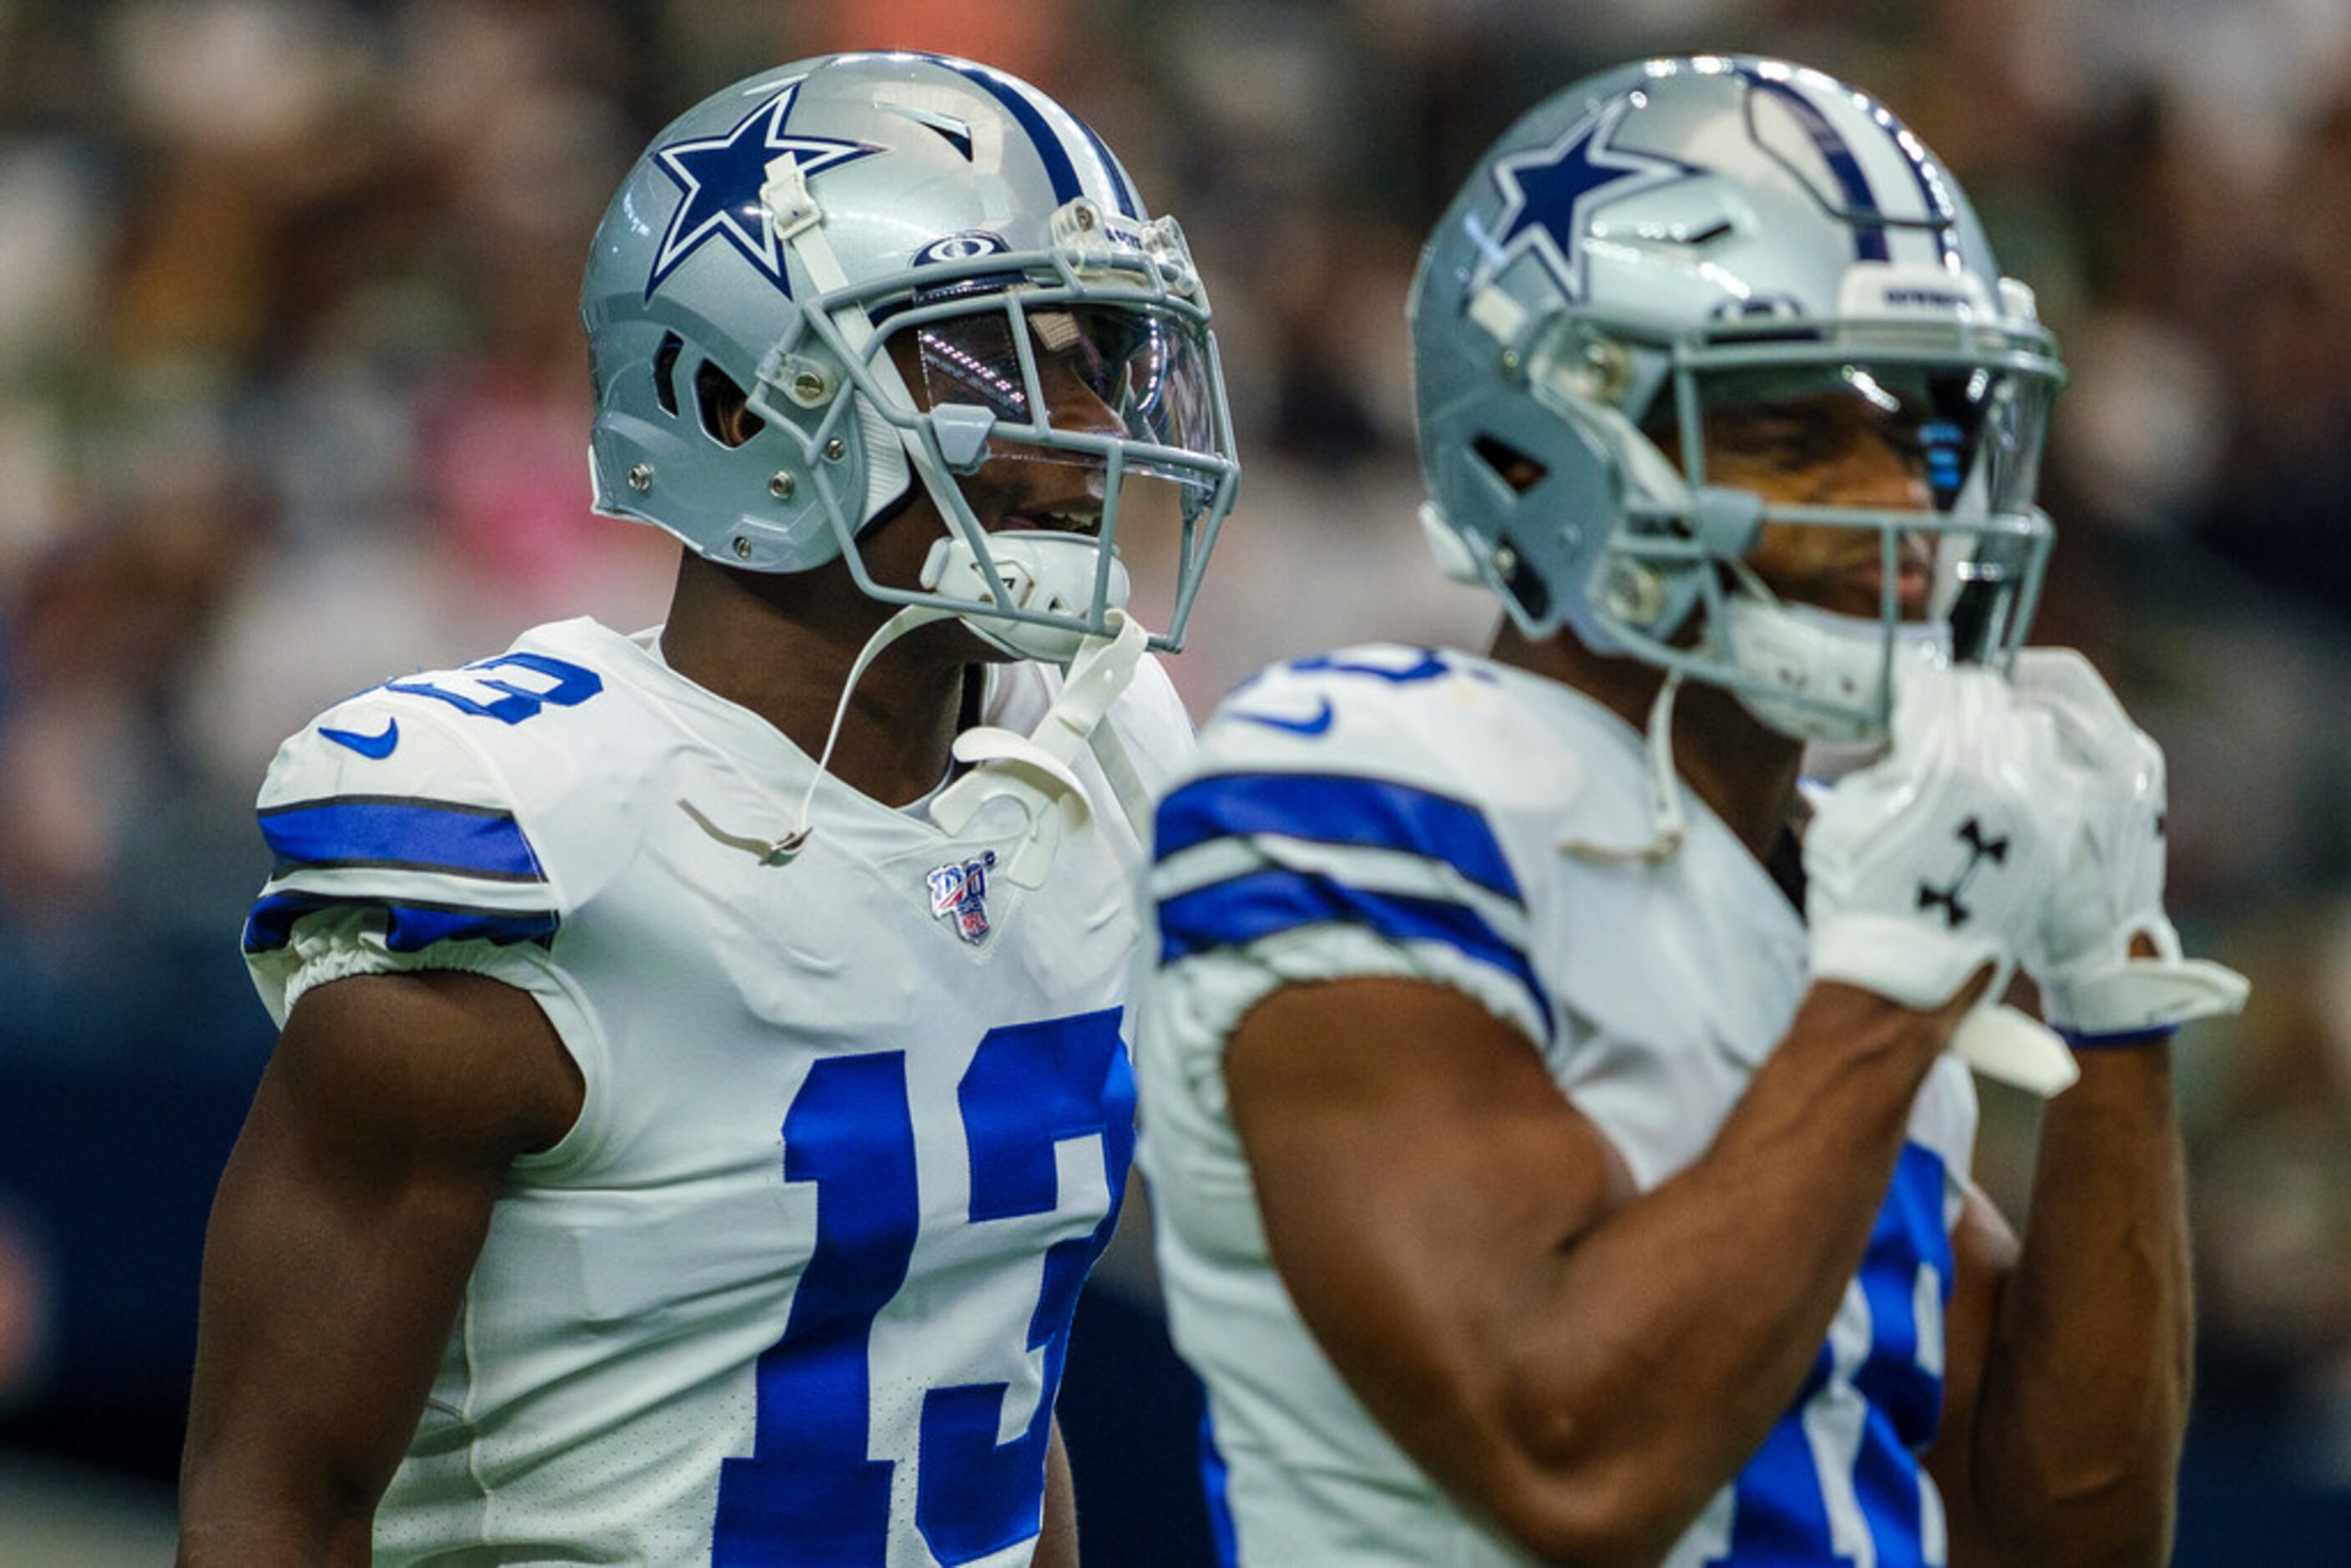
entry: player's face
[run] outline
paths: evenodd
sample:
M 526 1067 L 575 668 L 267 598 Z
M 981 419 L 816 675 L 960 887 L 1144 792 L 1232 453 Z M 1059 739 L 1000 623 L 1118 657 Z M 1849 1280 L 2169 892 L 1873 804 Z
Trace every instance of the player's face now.
M 897 335 L 889 350 L 917 404 L 925 410 L 956 402 L 983 408 L 1007 422 L 1048 423 L 1056 432 L 1115 437 L 1128 434 L 1118 410 L 1151 348 L 1130 317 L 1097 308 L 1036 311 L 1025 318 L 1044 409 L 1033 411 L 1008 314 L 991 310 Z M 958 481 L 977 519 L 990 532 L 1023 528 L 1092 534 L 1102 524 L 1105 495 L 1105 463 L 1090 455 L 1024 444 L 998 436 L 990 439 L 985 462 Z
M 977 521 L 990 534 L 1026 529 L 1092 534 L 1102 527 L 1107 466 L 1099 456 L 990 436 L 987 457 L 975 471 L 955 477 Z M 1142 372 L 1132 328 L 1107 311 L 1039 311 L 1029 319 L 1043 417 L 1054 431 L 1114 437 L 1127 434 L 1116 407 L 1131 377 Z M 917 405 L 926 410 L 952 402 L 985 407 L 1001 421 L 1031 423 L 1030 402 L 1006 312 L 993 308 L 891 337 L 886 350 Z M 917 482 L 896 514 L 861 539 L 861 554 L 877 581 L 914 588 L 933 544 L 951 529 L 926 489 Z M 1130 476 L 1121 516 L 1134 513 L 1136 494 L 1152 486 Z
M 1849 397 L 1822 395 L 1708 418 L 1706 474 L 1708 483 L 1750 490 L 1771 502 L 1922 511 L 1932 505 L 1923 456 L 1904 429 Z M 1782 599 L 1847 615 L 1875 618 L 1880 612 L 1884 571 L 1881 535 L 1874 528 L 1767 523 L 1747 560 L 1767 587 Z M 1904 620 L 1925 618 L 1933 561 L 1933 545 L 1925 532 L 1905 532 L 1897 541 L 1896 601 Z

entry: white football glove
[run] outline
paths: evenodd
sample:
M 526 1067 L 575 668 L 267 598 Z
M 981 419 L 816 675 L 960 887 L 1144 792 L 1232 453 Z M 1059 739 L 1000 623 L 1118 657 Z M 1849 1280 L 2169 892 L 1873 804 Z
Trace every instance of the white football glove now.
M 2019 935 L 2040 929 L 2056 862 L 2051 819 L 2048 779 L 2059 778 L 2053 721 L 2018 708 L 2006 684 L 1988 670 L 1918 664 L 1898 671 L 1887 755 L 1837 782 L 1820 803 L 1805 835 L 1804 851 L 1813 975 L 1854 984 L 1917 1009 L 1939 1008 L 1987 963 L 1996 967 L 1991 994 L 1997 996 L 2020 959 Z
M 1978 1070 L 2042 1094 L 2054 1093 L 2076 1076 L 2069 1052 L 2049 1031 L 1997 1004 L 2027 945 L 2044 925 L 2060 847 L 2075 834 L 2077 785 L 2059 759 L 2054 723 L 2047 714 L 2020 707 L 2005 681 L 1986 669 L 1914 664 L 1898 670 L 1886 757 L 1842 779 L 1820 801 L 1803 841 L 1813 977 L 1849 983 L 1917 1010 L 1939 1008 L 1988 964 L 1993 981 L 1951 1042 Z
M 2024 649 L 2016 659 L 2012 678 L 2019 705 L 2053 718 L 2064 759 L 2084 786 L 2078 829 L 2064 852 L 2041 937 L 2045 955 L 2034 964 L 2047 1019 L 2064 1031 L 2081 1036 L 2126 1035 L 2168 1029 L 2189 1019 L 2241 1010 L 2250 988 L 2244 977 L 2219 964 L 2184 957 L 2177 931 L 2164 912 L 2166 776 L 2162 751 L 2130 718 L 2092 665 L 2074 650 Z M 2144 935 L 2158 956 L 2135 959 L 2130 953 L 2133 938 Z

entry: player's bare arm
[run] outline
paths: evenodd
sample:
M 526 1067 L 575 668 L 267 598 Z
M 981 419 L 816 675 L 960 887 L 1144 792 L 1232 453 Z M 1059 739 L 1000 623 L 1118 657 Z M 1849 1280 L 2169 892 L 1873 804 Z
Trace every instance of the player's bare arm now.
M 2022 1247 L 1986 1197 L 1973 1192 L 1954 1246 L 1959 1270 L 1949 1321 L 1951 1374 L 1943 1434 L 1929 1459 L 1947 1504 L 1954 1565 L 2051 1563 L 2167 1563 L 2176 1512 L 2174 1485 L 2192 1384 L 2193 1311 L 2184 1177 L 2168 1048 L 2084 1052 L 2079 1082 L 2046 1107 L 2034 1176 L 2029 1236 Z
M 2022 698 L 2055 726 L 2065 764 L 2083 790 L 2042 932 L 2037 977 L 2044 1012 L 2077 1051 L 2080 1081 L 2051 1103 L 2044 1120 L 2023 1246 L 2003 1246 L 1985 1206 L 1972 1203 L 1970 1232 L 1991 1242 L 1963 1247 L 1955 1321 L 1965 1312 L 1967 1338 L 1953 1338 L 1954 1382 L 1966 1378 L 1971 1397 L 1955 1402 L 1933 1462 L 1949 1500 L 1954 1562 L 2161 1563 L 2168 1560 L 2175 1511 L 2174 1487 L 2191 1386 L 2192 1293 L 2183 1164 L 2174 1106 L 2169 1040 L 2180 1024 L 2242 1005 L 2244 979 L 2217 964 L 2187 957 L 2164 908 L 2166 789 L 2164 758 L 2085 660 L 2064 650 L 2032 650 L 2019 656 L 2014 681 Z
M 409 1442 L 510 1161 L 557 1143 L 576 1119 L 583 1092 L 578 1070 L 528 994 L 482 976 L 428 972 L 350 977 L 306 992 L 293 1009 L 223 1178 L 208 1232 L 203 1278 L 200 1340 L 181 1490 L 183 1567 L 367 1563 L 374 1508 Z
M 1046 1478 L 1040 1530 L 1032 1561 L 1036 1568 L 1077 1568 L 1080 1561 L 1073 1484 L 1067 1450 L 1057 1418 L 1052 1421 L 1046 1463 Z
M 1424 983 L 1364 979 L 1280 991 L 1248 1015 L 1228 1049 L 1227 1076 L 1277 1263 L 1305 1319 L 1358 1396 L 1431 1477 L 1542 1557 L 1582 1563 L 1654 1561 L 1747 1458 L 1794 1397 L 1865 1247 L 1917 1085 L 1981 985 L 1937 1010 L 1915 1013 L 1847 985 L 1818 986 L 1704 1159 L 1637 1198 L 1605 1137 L 1559 1092 L 1530 1041 L 1463 995 Z

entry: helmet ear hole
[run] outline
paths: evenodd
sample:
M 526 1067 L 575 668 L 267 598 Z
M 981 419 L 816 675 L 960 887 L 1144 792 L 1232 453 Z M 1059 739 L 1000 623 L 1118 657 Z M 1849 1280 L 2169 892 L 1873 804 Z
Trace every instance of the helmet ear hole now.
M 1530 620 L 1539 622 L 1548 620 L 1552 611 L 1552 597 L 1549 585 L 1523 553 L 1507 543 L 1496 562 L 1505 591 Z
M 663 410 L 674 418 L 679 409 L 674 381 L 674 371 L 684 345 L 683 339 L 674 330 L 665 333 L 654 355 L 652 365 L 656 400 Z
M 695 368 L 695 382 L 698 411 L 706 434 L 729 449 L 741 446 L 763 429 L 766 422 L 749 410 L 747 392 L 713 361 L 705 359 Z
M 1472 442 L 1472 449 L 1479 459 L 1515 493 L 1522 495 L 1538 486 L 1549 474 L 1548 466 L 1520 449 L 1489 434 L 1480 434 Z

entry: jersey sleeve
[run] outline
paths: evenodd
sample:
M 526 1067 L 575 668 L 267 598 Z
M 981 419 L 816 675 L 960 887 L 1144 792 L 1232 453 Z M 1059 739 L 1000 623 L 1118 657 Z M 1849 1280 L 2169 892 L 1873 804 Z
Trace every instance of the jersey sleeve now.
M 1463 722 L 1439 683 L 1470 678 L 1422 650 L 1376 648 L 1278 668 L 1238 689 L 1208 723 L 1194 770 L 1164 799 L 1155 816 L 1151 886 L 1161 979 L 1188 1035 L 1218 1044 L 1251 1006 L 1280 986 L 1369 975 L 1417 979 L 1461 990 L 1541 1047 L 1553 1037 L 1553 1006 L 1530 953 L 1532 925 L 1527 896 L 1494 816 L 1470 786 L 1478 727 Z
M 381 689 L 346 701 L 287 741 L 272 762 L 257 800 L 257 823 L 275 863 L 246 921 L 242 946 L 256 988 L 278 1024 L 308 987 L 354 974 L 431 967 L 484 971 L 542 993 L 553 986 L 546 959 L 567 912 L 566 899 L 536 840 L 532 809 L 499 759 L 418 700 Z

